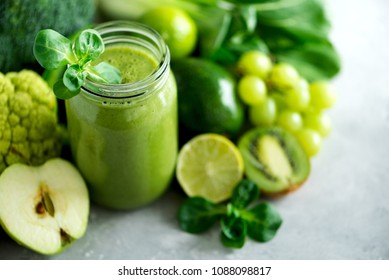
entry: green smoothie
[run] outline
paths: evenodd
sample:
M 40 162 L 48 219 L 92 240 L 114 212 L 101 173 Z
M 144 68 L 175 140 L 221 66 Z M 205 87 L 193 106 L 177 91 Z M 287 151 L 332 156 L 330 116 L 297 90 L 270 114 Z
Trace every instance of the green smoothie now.
M 115 98 L 116 90 L 122 94 L 123 90 L 113 85 L 112 92 L 108 92 L 106 96 L 101 97 L 101 93 L 96 95 L 89 90 L 83 90 L 79 95 L 66 101 L 67 116 L 73 157 L 77 165 L 88 184 L 92 201 L 104 206 L 117 209 L 128 209 L 142 206 L 151 202 L 160 196 L 168 187 L 173 177 L 177 152 L 177 111 L 176 88 L 174 77 L 167 67 L 166 78 L 157 84 L 151 84 L 145 89 L 145 93 L 134 96 Z M 160 67 L 159 61 L 150 52 L 134 46 L 121 44 L 107 47 L 100 59 L 108 62 L 117 67 L 121 72 L 124 83 L 136 85 L 138 81 L 145 80 Z

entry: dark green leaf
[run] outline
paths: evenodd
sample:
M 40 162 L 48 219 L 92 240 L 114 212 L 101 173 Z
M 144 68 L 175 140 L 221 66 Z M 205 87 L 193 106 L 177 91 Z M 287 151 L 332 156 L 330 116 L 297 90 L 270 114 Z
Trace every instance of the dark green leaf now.
M 260 242 L 265 242 L 269 241 L 274 238 L 278 229 L 279 229 L 282 223 L 282 219 L 277 210 L 269 203 L 264 202 L 258 205 L 249 211 L 244 216 L 248 224 L 248 235 L 253 239 Z
M 63 83 L 63 80 L 61 79 L 54 84 L 53 89 L 54 92 L 57 98 L 62 99 L 64 100 L 69 99 L 79 94 L 80 90 L 71 92 Z
M 236 186 L 234 190 L 231 198 L 231 202 L 236 208 L 243 209 L 245 208 L 251 203 L 258 199 L 259 195 L 259 189 L 255 183 L 249 180 L 245 179 L 244 179 Z
M 272 27 L 281 30 L 306 30 L 305 33 L 317 36 L 319 34 L 323 37 L 327 37 L 330 28 L 330 24 L 323 5 L 323 1 L 319 0 L 300 0 L 296 1 L 282 0 L 272 5 L 274 5 L 272 9 L 258 9 L 258 29 L 261 33 L 265 27 Z M 265 34 L 268 36 L 272 36 L 272 34 Z
M 310 81 L 323 80 L 327 80 L 335 76 L 341 70 L 341 61 L 338 54 L 330 43 L 308 43 L 303 45 L 298 48 L 281 51 L 281 50 L 277 53 L 278 61 L 287 62 L 295 66 L 298 70 L 300 74 Z
M 180 227 L 185 231 L 192 233 L 198 233 L 203 232 L 210 228 L 220 216 L 225 212 L 225 208 L 221 208 L 217 206 L 211 202 L 201 197 L 193 197 L 188 199 L 180 206 L 178 213 L 178 219 Z
M 76 38 L 74 45 L 75 54 L 79 60 L 79 64 L 82 66 L 87 62 L 95 60 L 100 56 L 100 54 L 104 52 L 104 43 L 102 38 L 96 30 L 92 29 L 83 30 Z
M 88 67 L 87 70 L 90 79 L 94 80 L 94 81 L 103 83 L 112 84 L 120 84 L 121 82 L 121 74 L 119 70 L 117 68 L 106 62 L 102 62 L 98 64 L 97 65 Z
M 340 70 L 340 59 L 335 49 L 329 40 L 330 23 L 326 14 L 324 7 L 323 2 L 319 0 L 308 0 L 292 1 L 282 0 L 274 4 L 274 9 L 258 10 L 258 18 L 257 33 L 265 42 L 268 46 L 272 55 L 279 61 L 289 62 L 297 68 L 301 75 L 311 81 L 322 79 L 329 79 L 335 76 Z
M 71 92 L 75 92 L 79 90 L 83 84 L 86 78 L 87 73 L 77 65 L 70 65 L 72 66 L 68 67 L 64 74 L 63 79 L 63 83 Z
M 199 35 L 200 40 L 199 42 L 201 55 L 206 57 L 212 54 L 216 50 L 220 48 L 225 40 L 230 27 L 231 19 L 231 14 L 227 11 L 218 8 L 208 9 L 206 16 L 196 16 L 196 22 L 199 28 Z
M 232 37 L 235 34 L 240 32 L 251 33 L 255 32 L 255 31 L 257 24 L 257 12 L 254 6 L 249 5 L 245 5 L 243 6 L 237 6 L 230 12 L 231 14 L 231 21 L 228 34 L 228 37 Z
M 255 34 L 237 33 L 231 38 L 226 42 L 222 46 L 209 56 L 209 60 L 210 59 L 222 64 L 232 64 L 236 63 L 243 53 L 253 50 L 259 50 L 265 53 L 269 53 L 269 50 L 266 44 Z
M 240 217 L 236 217 L 235 215 L 229 215 L 223 217 L 221 221 L 221 230 L 222 228 L 221 237 L 222 243 L 227 247 L 238 248 L 242 248 L 245 242 L 246 237 L 247 233 L 247 224 L 245 220 Z
M 47 69 L 55 69 L 65 65 L 73 61 L 74 59 L 72 48 L 72 44 L 70 40 L 57 32 L 53 30 L 49 29 L 45 29 L 38 32 L 35 40 L 33 49 L 35 57 L 41 66 Z

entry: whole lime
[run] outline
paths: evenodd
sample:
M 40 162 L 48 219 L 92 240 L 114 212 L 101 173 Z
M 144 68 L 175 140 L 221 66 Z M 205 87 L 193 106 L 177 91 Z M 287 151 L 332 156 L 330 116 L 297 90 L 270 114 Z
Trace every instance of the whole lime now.
M 163 38 L 170 50 L 172 58 L 174 59 L 186 57 L 192 53 L 197 43 L 197 26 L 191 17 L 183 10 L 175 7 L 165 6 L 161 6 L 147 11 L 140 19 L 141 22 L 156 30 Z
M 194 131 L 201 132 L 205 132 L 224 133 L 234 135 L 239 131 L 244 121 L 244 109 L 235 92 L 236 84 L 230 73 L 222 67 L 206 59 L 190 57 L 178 60 L 172 62 L 172 68 L 177 81 L 178 95 L 179 119 L 181 124 Z

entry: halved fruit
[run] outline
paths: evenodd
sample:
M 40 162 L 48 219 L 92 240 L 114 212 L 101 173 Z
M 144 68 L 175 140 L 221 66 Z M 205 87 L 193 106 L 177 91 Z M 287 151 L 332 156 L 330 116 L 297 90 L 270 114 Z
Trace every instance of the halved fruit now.
M 227 138 L 221 135 L 210 133 L 201 134 L 193 138 L 184 145 L 180 151 L 178 156 L 176 173 L 178 181 L 185 193 L 189 196 L 200 196 L 216 203 L 222 202 L 230 197 L 234 189 L 243 176 L 243 159 L 237 147 Z
M 287 193 L 295 190 L 302 185 L 304 181 L 308 178 L 310 171 L 310 163 L 308 158 L 304 151 L 293 135 L 280 128 L 274 127 L 270 128 L 255 128 L 245 133 L 239 140 L 238 145 L 244 160 L 245 169 L 245 173 L 247 177 L 256 183 L 263 193 L 271 196 L 275 196 Z
M 51 159 L 41 166 L 36 167 L 19 164 L 12 165 L 5 170 L 0 177 L 0 222 L 6 232 L 18 243 L 39 253 L 47 255 L 59 253 L 73 242 L 83 236 L 87 227 L 89 212 L 89 197 L 86 185 L 78 170 L 70 163 L 61 159 Z

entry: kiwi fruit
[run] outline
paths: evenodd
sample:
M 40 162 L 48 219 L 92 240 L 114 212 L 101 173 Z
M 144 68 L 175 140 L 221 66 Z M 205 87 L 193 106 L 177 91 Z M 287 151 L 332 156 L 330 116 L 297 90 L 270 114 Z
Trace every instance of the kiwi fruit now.
M 285 194 L 298 189 L 308 177 L 310 173 L 310 163 L 309 159 L 300 145 L 294 136 L 281 128 L 275 127 L 269 127 L 265 128 L 255 128 L 248 131 L 239 139 L 238 144 L 239 149 L 243 157 L 245 166 L 245 173 L 248 179 L 254 181 L 265 195 L 272 196 L 277 196 Z

